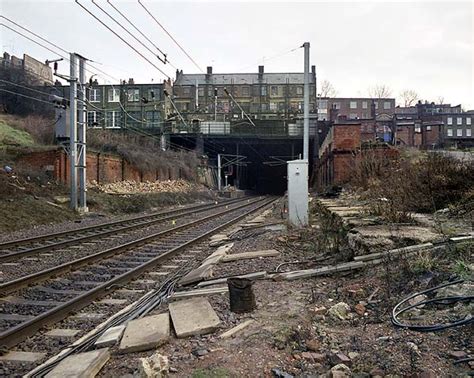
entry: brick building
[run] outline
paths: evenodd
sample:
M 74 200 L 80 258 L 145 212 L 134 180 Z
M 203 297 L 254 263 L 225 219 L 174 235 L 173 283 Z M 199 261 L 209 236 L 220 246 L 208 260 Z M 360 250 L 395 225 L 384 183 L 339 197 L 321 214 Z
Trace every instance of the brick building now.
M 409 107 L 397 107 L 395 110 L 394 120 L 395 140 L 396 144 L 401 145 L 420 148 L 436 148 L 446 146 L 470 146 L 474 145 L 472 121 L 474 115 L 473 111 L 463 112 L 461 105 L 453 106 L 449 104 L 438 104 L 419 101 L 415 106 Z
M 225 89 L 231 94 L 244 111 L 257 120 L 290 120 L 301 116 L 303 112 L 304 73 L 264 73 L 264 66 L 258 66 L 258 72 L 252 73 L 213 73 L 212 67 L 207 67 L 207 74 L 186 74 L 181 71 L 177 71 L 173 89 L 174 100 L 178 109 L 188 121 L 236 121 L 244 119 L 242 113 L 238 106 L 233 102 L 230 96 L 226 94 Z M 316 104 L 316 77 L 315 66 L 312 66 L 312 71 L 310 75 L 310 111 L 314 113 Z

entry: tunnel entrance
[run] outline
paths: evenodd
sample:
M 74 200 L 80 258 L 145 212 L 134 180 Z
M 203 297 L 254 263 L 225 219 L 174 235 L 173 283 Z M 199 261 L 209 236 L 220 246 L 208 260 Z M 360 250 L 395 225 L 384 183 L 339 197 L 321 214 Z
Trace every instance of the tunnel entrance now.
M 294 138 L 257 138 L 202 136 L 195 136 L 176 134 L 171 136 L 171 142 L 192 149 L 201 149 L 207 155 L 212 166 L 217 166 L 217 154 L 245 156 L 245 165 L 232 164 L 222 169 L 222 181 L 224 186 L 226 178 L 228 184 L 243 190 L 251 191 L 257 194 L 267 194 L 282 195 L 287 189 L 287 166 L 286 161 L 298 159 L 303 149 L 302 137 Z M 312 165 L 310 159 L 309 172 L 310 178 Z M 310 152 L 314 145 L 310 139 Z

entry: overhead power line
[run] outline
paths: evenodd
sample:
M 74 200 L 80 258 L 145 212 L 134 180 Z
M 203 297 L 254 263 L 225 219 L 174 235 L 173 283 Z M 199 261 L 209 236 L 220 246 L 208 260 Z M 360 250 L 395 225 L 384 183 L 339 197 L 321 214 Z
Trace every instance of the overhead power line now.
M 164 64 L 166 64 L 166 56 L 165 54 L 164 59 L 155 54 L 155 52 L 153 51 L 144 43 L 126 28 L 111 15 L 109 13 L 93 0 L 92 1 L 92 3 L 99 9 L 104 13 L 121 28 L 139 43 L 145 48 L 154 56 L 158 59 Z
M 165 57 L 165 61 L 171 65 L 175 68 L 169 61 L 167 58 L 167 54 L 162 51 L 157 45 L 140 30 L 126 15 L 122 12 L 109 0 L 107 0 L 108 4 L 118 13 L 139 33 Z
M 12 94 L 23 97 L 40 102 L 49 104 L 50 105 L 54 106 L 54 104 L 52 102 L 43 100 L 38 98 L 26 95 L 16 92 L 0 88 L 0 91 L 6 92 Z
M 41 91 L 40 91 L 36 89 L 10 81 L 2 79 L 0 79 L 0 82 L 4 82 L 8 84 L 12 85 L 29 90 L 46 96 L 50 96 L 53 94 Z M 64 99 L 64 97 L 56 96 L 62 99 Z
M 181 50 L 193 63 L 201 72 L 204 72 L 201 68 L 196 62 L 185 50 L 177 41 L 167 30 L 153 15 L 145 6 L 140 0 L 137 1 L 150 16 L 155 22 L 173 41 Z
M 77 0 L 75 0 L 76 3 L 95 19 L 116 36 L 124 43 L 132 49 L 145 60 L 156 69 L 168 78 L 170 76 L 163 71 L 138 50 L 136 48 L 123 38 L 116 32 L 112 29 L 99 18 L 95 15 L 89 10 L 85 7 Z

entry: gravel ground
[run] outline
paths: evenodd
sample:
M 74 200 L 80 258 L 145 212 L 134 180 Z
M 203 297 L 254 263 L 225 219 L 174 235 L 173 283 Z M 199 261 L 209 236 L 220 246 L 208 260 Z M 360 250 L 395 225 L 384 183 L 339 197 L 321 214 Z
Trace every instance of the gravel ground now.
M 173 224 L 168 221 L 162 223 L 158 223 L 147 227 L 131 230 L 125 233 L 111 235 L 102 237 L 99 241 L 90 240 L 83 244 L 75 245 L 54 250 L 45 254 L 41 254 L 41 259 L 34 257 L 34 264 L 30 263 L 25 264 L 21 262 L 27 261 L 32 262 L 31 257 L 25 258 L 12 263 L 2 264 L 0 275 L 0 282 L 5 282 L 30 274 L 90 255 L 97 253 L 106 249 L 115 247 L 125 243 L 133 241 L 176 226 L 180 224 L 195 220 L 206 215 L 212 214 L 217 210 L 209 210 L 193 215 L 193 214 L 177 218 L 176 224 Z M 219 211 L 223 211 L 220 207 Z

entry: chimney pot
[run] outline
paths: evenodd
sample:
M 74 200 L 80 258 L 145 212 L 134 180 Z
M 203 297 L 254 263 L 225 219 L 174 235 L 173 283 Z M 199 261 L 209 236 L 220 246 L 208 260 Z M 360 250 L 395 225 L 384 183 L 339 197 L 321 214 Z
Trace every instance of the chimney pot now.
M 259 74 L 263 74 L 264 72 L 264 67 L 265 66 L 262 65 L 258 66 L 258 70 Z
M 212 74 L 212 66 L 208 66 L 207 69 L 207 73 L 208 75 Z

